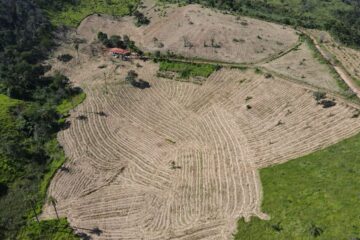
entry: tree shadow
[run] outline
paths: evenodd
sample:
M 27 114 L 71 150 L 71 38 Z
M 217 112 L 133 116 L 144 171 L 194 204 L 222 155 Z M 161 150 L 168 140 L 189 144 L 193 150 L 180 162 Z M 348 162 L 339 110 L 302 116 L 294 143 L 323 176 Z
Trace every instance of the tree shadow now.
M 85 230 L 90 232 L 90 234 L 93 234 L 99 236 L 103 233 L 103 229 L 102 231 L 99 227 L 90 228 L 92 229 L 77 227 L 73 227 L 74 229 Z M 90 237 L 88 238 L 82 238 L 85 239 L 92 239 L 91 237 L 84 233 L 77 233 L 82 235 L 82 237 Z
M 84 240 L 90 240 L 93 238 L 85 233 L 80 232 L 82 233 L 80 233 L 76 233 L 75 235 L 81 239 Z
M 96 227 L 90 230 L 91 235 L 92 234 L 96 234 L 95 235 L 99 236 L 104 232 L 102 230 L 97 227 Z
M 70 172 L 70 168 L 63 166 L 61 166 L 60 169 L 61 172 L 64 172 L 69 173 Z

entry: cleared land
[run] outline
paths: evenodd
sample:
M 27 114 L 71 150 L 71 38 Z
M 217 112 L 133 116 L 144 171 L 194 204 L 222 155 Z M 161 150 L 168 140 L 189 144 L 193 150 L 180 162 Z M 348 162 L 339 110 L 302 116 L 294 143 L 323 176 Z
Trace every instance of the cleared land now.
M 336 57 L 336 58 L 343 66 L 347 71 L 357 82 L 360 86 L 360 53 L 359 51 L 342 45 L 336 42 L 327 32 L 323 31 L 313 30 L 308 30 L 326 50 L 330 52 L 329 59 L 334 60 L 336 59 L 332 59 L 332 56 Z
M 303 69 L 311 84 L 307 85 L 296 83 L 249 68 L 245 70 L 223 68 L 212 73 L 201 85 L 162 78 L 157 74 L 162 65 L 147 61 L 124 62 L 110 57 L 94 39 L 99 30 L 110 34 L 127 34 L 145 50 L 150 47 L 155 35 L 164 43 L 163 49 L 173 47 L 177 54 L 187 52 L 188 56 L 197 56 L 222 61 L 228 54 L 239 62 L 263 61 L 269 58 L 268 54 L 254 52 L 258 45 L 235 47 L 235 41 L 223 46 L 212 56 L 204 46 L 184 48 L 181 36 L 168 33 L 171 19 L 153 16 L 150 26 L 136 28 L 129 18 L 117 20 L 102 16 L 93 15 L 85 19 L 78 29 L 76 38 L 86 39 L 77 53 L 72 43 L 63 44 L 50 62 L 54 71 L 65 73 L 77 85 L 81 86 L 87 95 L 86 100 L 71 113 L 69 128 L 61 132 L 58 137 L 69 159 L 54 177 L 48 190 L 48 195 L 56 199 L 59 217 L 67 217 L 72 227 L 97 239 L 229 239 L 236 230 L 236 223 L 239 218 L 249 219 L 254 216 L 263 219 L 269 219 L 268 215 L 261 211 L 262 191 L 258 170 L 319 150 L 360 132 L 359 107 L 327 93 L 326 99 L 335 102 L 335 106 L 325 108 L 314 99 L 314 92 L 317 88 L 310 85 L 318 85 L 336 92 L 336 82 L 327 77 L 310 79 L 315 67 L 322 67 L 304 45 L 291 54 L 300 52 L 302 57 L 290 56 L 289 63 L 296 64 L 306 58 Z M 272 33 L 269 23 L 247 19 L 248 25 L 240 30 L 241 34 L 264 41 L 263 33 L 269 30 L 270 38 L 276 39 L 280 37 L 284 40 L 281 45 L 270 39 L 267 46 L 275 46 L 271 54 L 277 54 L 290 48 L 296 43 L 298 38 L 293 30 L 274 25 L 280 32 Z M 191 25 L 184 34 L 197 27 L 196 16 L 211 15 L 215 19 L 201 23 L 209 30 L 213 29 L 210 21 L 221 22 L 228 18 L 233 19 L 225 23 L 231 25 L 236 17 L 223 15 L 195 5 L 190 5 L 167 13 L 183 25 Z M 124 80 L 129 70 L 135 70 L 141 79 L 149 82 L 152 87 L 142 90 L 135 88 Z M 185 71 L 207 73 L 209 69 L 179 63 L 166 65 L 166 71 Z M 45 204 L 42 219 L 55 218 L 53 205 Z M 68 63 L 59 62 L 55 56 L 67 53 L 75 57 Z M 193 24 L 183 22 L 186 15 L 191 15 Z M 198 36 L 211 39 L 211 35 L 202 35 L 200 30 Z M 100 229 L 98 233 L 91 233 L 91 229 Z M 285 55 L 273 64 L 284 61 Z M 166 37 L 161 38 L 157 35 L 161 32 Z M 229 34 L 236 32 L 234 27 Z M 327 74 L 324 68 L 322 73 Z
M 66 216 L 72 226 L 84 230 L 98 227 L 103 232 L 99 235 L 93 234 L 93 239 L 229 239 L 236 228 L 236 221 L 240 216 L 249 219 L 252 215 L 266 220 L 268 216 L 260 211 L 262 193 L 258 169 L 290 159 L 325 147 L 357 133 L 360 129 L 360 121 L 353 117 L 356 108 L 336 98 L 337 106 L 325 109 L 314 100 L 312 91 L 301 86 L 278 78 L 267 78 L 251 69 L 246 71 L 223 69 L 212 74 L 202 86 L 155 77 L 160 65 L 149 62 L 139 62 L 143 67 L 136 67 L 136 62 L 130 63 L 111 61 L 106 57 L 89 57 L 85 45 L 78 59 L 71 63 L 54 65 L 57 69 L 68 70 L 71 79 L 84 88 L 88 98 L 71 115 L 71 127 L 60 133 L 59 138 L 69 159 L 64 169 L 56 174 L 47 193 L 55 198 L 60 216 Z M 133 68 L 143 80 L 150 82 L 151 88 L 144 90 L 137 89 L 124 82 L 126 72 Z M 46 204 L 42 218 L 51 218 L 55 217 L 53 207 Z M 105 63 L 107 67 L 97 68 Z
M 311 38 L 314 43 L 316 48 L 323 57 L 331 64 L 333 68 L 348 86 L 352 93 L 360 97 L 360 93 L 359 80 L 357 77 L 357 73 L 358 69 L 356 68 L 356 64 L 352 63 L 356 61 L 356 56 L 358 53 L 356 50 L 344 47 L 339 45 L 331 38 L 329 34 L 314 30 L 310 30 L 306 32 L 308 32 Z M 342 52 L 338 52 L 340 58 L 333 54 L 337 52 L 336 48 L 337 49 L 342 49 L 342 48 L 346 50 Z M 346 57 L 346 53 L 352 52 L 357 54 L 352 55 L 352 57 Z M 330 41 L 331 43 L 331 47 L 327 46 Z
M 280 58 L 265 64 L 263 66 L 269 69 L 290 77 L 295 78 L 299 81 L 302 81 L 312 85 L 318 87 L 334 92 L 342 92 L 342 90 L 339 86 L 334 76 L 330 72 L 329 66 L 320 62 L 314 55 L 314 53 L 309 47 L 307 43 L 305 42 L 296 49 L 287 54 Z
M 151 21 L 149 25 L 136 28 L 131 17 L 118 20 L 112 17 L 104 16 L 92 15 L 86 18 L 80 25 L 77 32 L 90 42 L 96 38 L 98 32 L 102 31 L 111 35 L 115 34 L 120 35 L 128 34 L 143 50 L 152 52 L 157 51 L 165 52 L 170 51 L 183 56 L 191 58 L 201 58 L 226 62 L 249 63 L 256 62 L 270 57 L 288 49 L 296 43 L 299 38 L 293 29 L 283 26 L 245 17 L 238 18 L 231 15 L 226 15 L 209 9 L 203 8 L 199 5 L 189 5 L 181 8 L 171 7 L 167 8 L 165 16 L 158 14 L 154 8 L 148 11 L 147 15 Z

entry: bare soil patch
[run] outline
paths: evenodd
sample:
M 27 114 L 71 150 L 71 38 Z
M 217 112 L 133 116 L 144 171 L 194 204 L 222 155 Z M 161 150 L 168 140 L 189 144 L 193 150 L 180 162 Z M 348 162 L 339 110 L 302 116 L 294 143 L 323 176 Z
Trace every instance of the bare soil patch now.
M 314 54 L 309 48 L 306 43 L 302 43 L 297 50 L 295 50 L 274 61 L 264 64 L 263 66 L 269 69 L 291 77 L 307 83 L 315 87 L 319 87 L 330 91 L 337 92 L 341 92 L 341 88 L 338 86 L 337 81 L 334 77 L 329 71 L 329 67 L 325 64 L 320 63 L 318 59 L 314 58 Z
M 323 47 L 327 50 L 334 56 L 336 56 L 336 59 L 340 61 L 340 62 L 351 76 L 360 84 L 360 51 L 352 48 L 346 47 L 340 44 L 333 39 L 330 34 L 324 31 L 314 30 L 309 30 L 309 31 Z M 331 55 L 329 57 L 332 61 L 335 59 L 331 59 Z
M 227 62 L 246 63 L 256 62 L 277 54 L 286 50 L 296 43 L 298 39 L 296 32 L 292 29 L 284 26 L 245 17 L 237 17 L 216 12 L 210 9 L 203 8 L 198 5 L 188 5 L 183 7 L 172 7 L 166 8 L 166 14 L 160 14 L 155 9 L 149 10 L 147 14 L 151 21 L 148 26 L 136 27 L 133 23 L 133 19 L 129 17 L 118 20 L 108 16 L 101 15 L 93 15 L 86 18 L 81 24 L 78 29 L 78 33 L 82 35 L 90 42 L 96 40 L 96 36 L 99 31 L 103 31 L 111 35 L 115 34 L 120 35 L 128 34 L 143 50 L 153 52 L 158 50 L 164 52 L 170 51 L 180 55 L 192 58 L 202 58 Z

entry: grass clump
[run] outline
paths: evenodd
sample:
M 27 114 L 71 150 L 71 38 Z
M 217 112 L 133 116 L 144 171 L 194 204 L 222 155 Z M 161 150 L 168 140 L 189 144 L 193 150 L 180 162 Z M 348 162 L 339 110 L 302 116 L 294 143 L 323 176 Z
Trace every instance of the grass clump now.
M 160 61 L 160 71 L 169 71 L 178 73 L 181 78 L 185 78 L 194 77 L 198 76 L 207 78 L 208 77 L 215 71 L 219 69 L 219 67 L 214 65 L 208 64 L 204 64 L 186 63 L 182 62 L 166 61 Z
M 264 195 L 262 210 L 271 216 L 271 220 L 264 221 L 254 217 L 248 224 L 241 219 L 238 224 L 238 230 L 234 239 L 263 239 L 267 240 L 304 239 L 357 239 L 360 235 L 360 207 L 358 209 L 359 191 L 356 187 L 360 180 L 360 134 L 325 149 L 283 164 L 263 169 L 260 172 Z M 281 228 L 273 227 L 281 223 Z

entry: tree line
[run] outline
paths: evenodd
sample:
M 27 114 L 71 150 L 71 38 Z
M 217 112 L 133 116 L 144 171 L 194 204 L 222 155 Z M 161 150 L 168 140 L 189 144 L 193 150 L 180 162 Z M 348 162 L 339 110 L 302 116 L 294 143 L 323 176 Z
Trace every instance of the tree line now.
M 26 196 L 26 192 L 19 193 L 19 188 L 31 191 L 35 194 L 37 190 L 36 179 L 40 179 L 51 160 L 45 144 L 55 139 L 57 132 L 63 127 L 62 116 L 57 112 L 56 108 L 63 100 L 68 99 L 82 91 L 78 88 L 74 88 L 67 77 L 60 74 L 55 74 L 51 76 L 45 74 L 51 69 L 51 65 L 44 65 L 43 62 L 55 46 L 52 33 L 54 29 L 41 8 L 47 6 L 61 8 L 63 3 L 68 2 L 76 4 L 75 0 L 0 0 L 0 94 L 5 95 L 12 99 L 18 99 L 20 103 L 10 108 L 9 113 L 14 121 L 14 129 L 7 131 L 6 126 L 0 126 L 0 167 L 6 162 L 16 169 L 16 177 L 10 179 L 0 180 L 0 191 L 1 189 L 0 200 L 1 207 L 0 214 L 0 239 L 15 239 L 15 235 L 26 219 L 24 215 L 29 209 L 28 202 L 17 200 Z
M 69 97 L 79 92 L 79 89 L 72 87 L 68 78 L 65 76 L 58 74 L 51 76 L 45 76 L 45 73 L 51 69 L 51 66 L 42 64 L 42 62 L 54 46 L 52 32 L 53 28 L 36 3 L 29 0 L 14 1 L 10 0 L 1 0 L 0 17 L 0 93 L 6 95 L 11 98 L 22 100 L 26 102 L 11 110 L 13 115 L 19 121 L 18 128 L 22 137 L 27 138 L 26 146 L 18 145 L 24 141 L 11 139 L 12 136 L 7 136 L 6 144 L 2 144 L 0 148 L 0 152 L 15 161 L 25 160 L 21 156 L 29 150 L 35 148 L 28 146 L 37 145 L 33 160 L 41 162 L 44 157 L 41 148 L 42 143 L 48 141 L 61 126 L 58 125 L 59 116 L 56 111 L 56 106 Z M 14 143 L 15 146 L 5 146 Z M 26 160 L 30 160 L 27 155 Z

